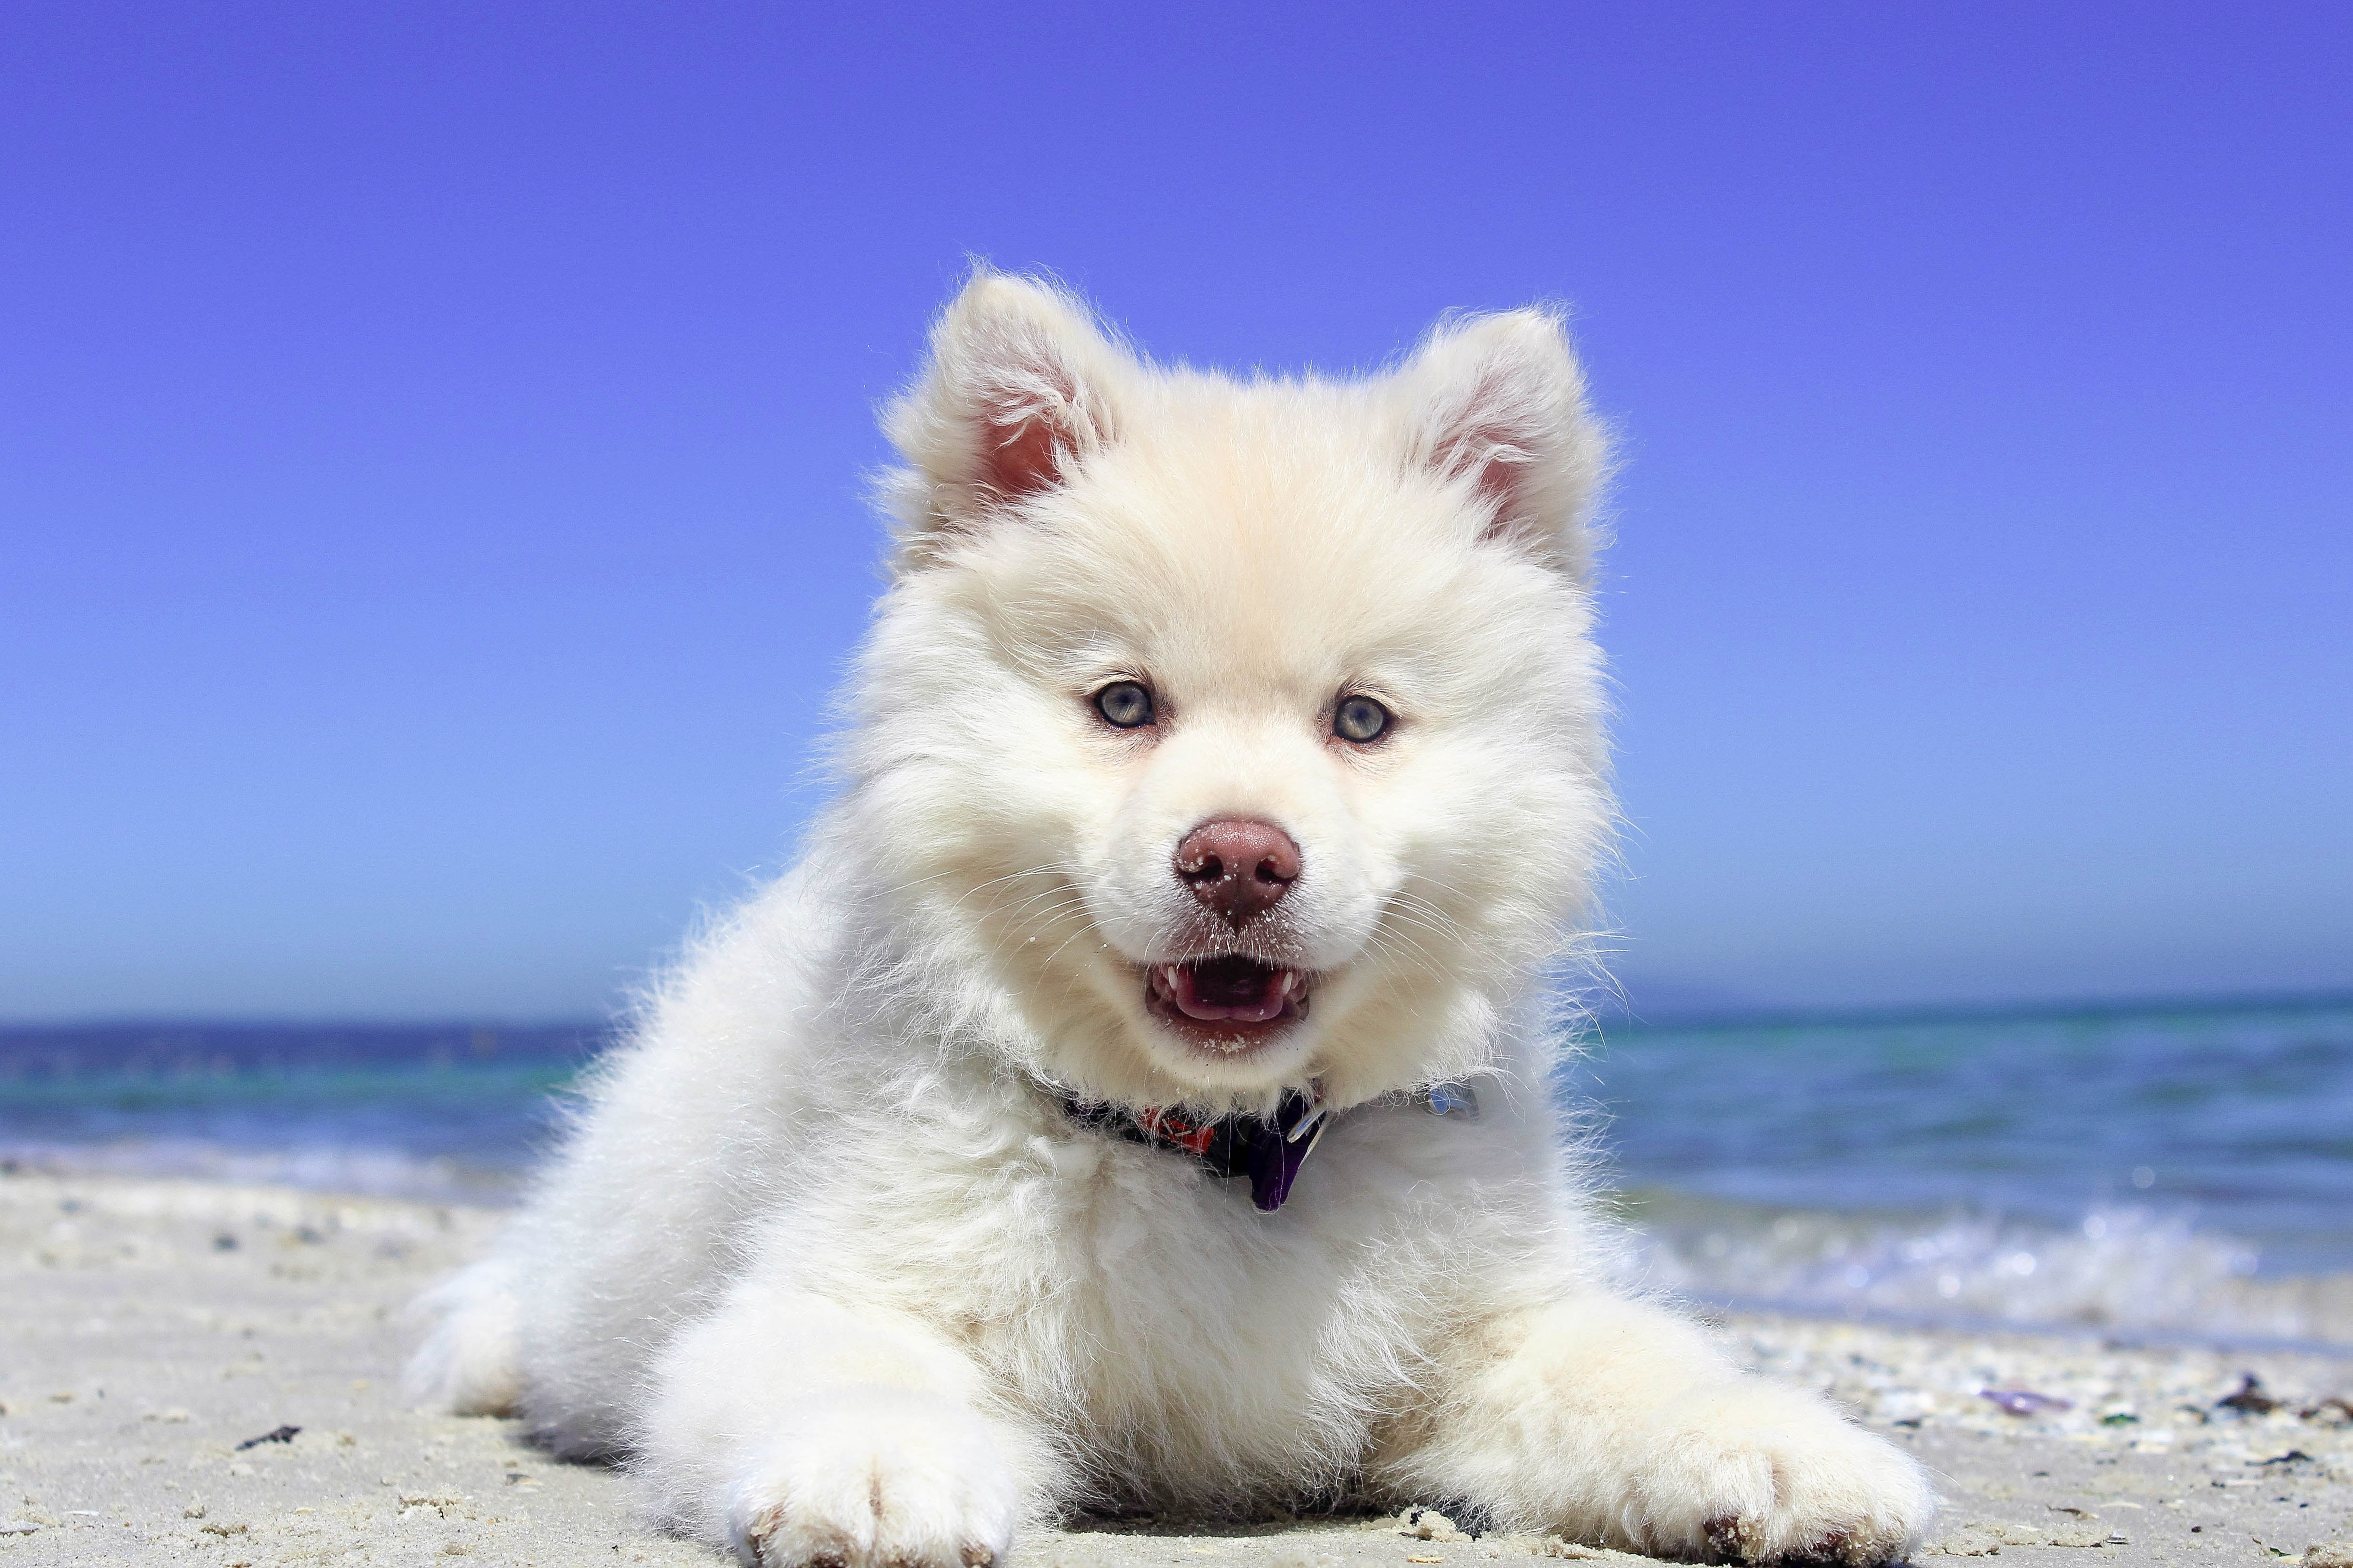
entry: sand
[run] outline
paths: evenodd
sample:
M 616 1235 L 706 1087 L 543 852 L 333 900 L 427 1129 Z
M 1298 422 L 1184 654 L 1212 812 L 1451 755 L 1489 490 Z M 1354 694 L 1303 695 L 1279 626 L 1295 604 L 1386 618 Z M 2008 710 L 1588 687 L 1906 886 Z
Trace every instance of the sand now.
M 719 1554 L 646 1531 L 625 1477 L 554 1461 L 521 1443 L 513 1423 L 417 1414 L 400 1398 L 396 1373 L 415 1333 L 403 1307 L 425 1283 L 480 1249 L 499 1217 L 488 1211 L 207 1184 L 13 1173 L 0 1183 L 0 1563 L 198 1563 L 718 1564 Z M 1926 1552 L 2078 1568 L 2099 1563 L 2353 1566 L 2353 1408 L 2324 1402 L 2353 1398 L 2353 1358 L 2113 1346 L 2094 1338 L 1960 1333 L 1746 1316 L 1721 1325 L 1739 1352 L 1770 1370 L 1822 1386 L 1933 1466 L 1947 1505 Z M 1025 1543 L 1020 1566 L 1431 1564 L 1567 1557 L 1631 1565 L 1647 1560 L 1527 1538 L 1463 1538 L 1442 1519 L 1358 1516 L 1210 1528 L 1181 1521 L 1093 1521 Z M 1979 1395 L 1987 1386 L 2067 1399 L 2070 1407 L 2011 1416 Z M 2277 1408 L 2219 1405 L 2252 1372 Z

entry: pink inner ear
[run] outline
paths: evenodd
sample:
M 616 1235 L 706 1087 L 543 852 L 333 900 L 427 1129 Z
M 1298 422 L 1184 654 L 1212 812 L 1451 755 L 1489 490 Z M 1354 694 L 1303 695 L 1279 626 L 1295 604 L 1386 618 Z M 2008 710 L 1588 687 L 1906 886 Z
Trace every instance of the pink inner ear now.
M 1026 417 L 1016 417 L 1001 422 L 993 418 L 984 422 L 980 429 L 979 479 L 1007 499 L 1019 499 L 1059 483 L 1060 477 L 1056 447 L 1069 447 L 1068 437 L 1056 421 L 1042 412 L 1032 412 Z
M 1525 522 L 1523 487 L 1530 455 L 1520 443 L 1524 434 L 1489 410 L 1487 418 L 1475 413 L 1443 441 L 1437 455 L 1441 471 L 1457 474 L 1472 473 L 1477 492 L 1493 506 L 1493 517 L 1486 537 L 1498 538 L 1517 531 Z M 1474 411 L 1482 399 L 1473 399 Z
M 1489 531 L 1491 537 L 1515 528 L 1523 520 L 1522 482 L 1525 477 L 1526 458 L 1525 452 L 1496 437 L 1488 445 L 1486 460 L 1481 468 L 1475 482 L 1478 492 L 1494 506 L 1494 519 Z

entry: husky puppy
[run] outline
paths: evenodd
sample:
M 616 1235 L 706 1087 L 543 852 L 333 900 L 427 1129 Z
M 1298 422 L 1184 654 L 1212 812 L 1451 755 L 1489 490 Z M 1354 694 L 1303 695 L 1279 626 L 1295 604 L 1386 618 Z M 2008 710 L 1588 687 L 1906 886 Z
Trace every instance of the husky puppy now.
M 1700 1560 L 1890 1560 L 1918 1540 L 1933 1504 L 1919 1468 L 1814 1394 L 1743 1373 L 1692 1324 L 1609 1286 L 1618 1260 L 1549 1089 L 1560 1046 L 1546 1013 L 1546 972 L 1578 933 L 1611 820 L 1589 575 L 1603 447 L 1559 316 L 1544 310 L 1448 321 L 1399 369 L 1370 379 L 1236 379 L 1142 361 L 1051 285 L 981 272 L 938 320 L 923 375 L 886 416 L 906 468 L 888 479 L 892 570 L 849 685 L 839 793 L 795 868 L 702 941 L 594 1077 L 575 1127 L 493 1258 L 443 1286 L 415 1386 L 454 1411 L 517 1413 L 559 1454 L 620 1458 L 644 1479 L 664 1523 L 760 1564 L 972 1568 L 1003 1560 L 1020 1530 L 1078 1505 L 1231 1511 L 1345 1492 L 1456 1508 L 1487 1524 Z

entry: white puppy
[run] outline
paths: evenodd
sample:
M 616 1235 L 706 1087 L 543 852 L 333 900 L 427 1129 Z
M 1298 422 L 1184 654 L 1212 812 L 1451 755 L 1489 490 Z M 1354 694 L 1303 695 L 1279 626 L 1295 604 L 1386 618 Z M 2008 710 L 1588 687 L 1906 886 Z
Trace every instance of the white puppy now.
M 928 369 L 888 418 L 909 467 L 891 480 L 895 568 L 851 683 L 841 792 L 796 868 L 701 944 L 596 1076 L 578 1124 L 494 1258 L 444 1286 L 417 1384 L 460 1412 L 519 1411 L 559 1453 L 627 1458 L 670 1526 L 765 1564 L 977 1565 L 1003 1557 L 1021 1527 L 1085 1503 L 1233 1510 L 1347 1489 L 1461 1509 L 1481 1521 L 1691 1558 L 1888 1560 L 1916 1542 L 1933 1504 L 1917 1466 L 1814 1396 L 1738 1371 L 1694 1326 L 1607 1288 L 1616 1260 L 1550 1091 L 1560 1045 L 1545 1012 L 1546 970 L 1578 932 L 1610 820 L 1587 522 L 1604 454 L 1559 318 L 1538 310 L 1448 322 L 1395 373 L 1366 381 L 1234 379 L 1144 363 L 1048 285 L 980 274 L 937 323 Z

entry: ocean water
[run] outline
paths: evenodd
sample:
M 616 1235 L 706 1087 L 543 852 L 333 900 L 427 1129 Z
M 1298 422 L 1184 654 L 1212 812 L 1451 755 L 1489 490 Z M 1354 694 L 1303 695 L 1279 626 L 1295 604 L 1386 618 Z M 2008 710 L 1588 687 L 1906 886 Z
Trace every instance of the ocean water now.
M 368 1194 L 498 1204 L 512 1202 L 534 1157 L 555 1135 L 559 1095 L 609 1036 L 590 1022 L 520 1027 L 458 1023 L 419 1026 L 132 1023 L 85 1026 L 0 1026 L 0 1163 L 37 1169 L 279 1183 Z
M 1704 1300 L 1933 1321 L 2079 1326 L 2134 1333 L 2353 1343 L 2353 1000 L 2292 1005 L 2093 1010 L 1996 1016 L 1725 1022 L 1698 1027 L 1602 1027 L 1570 1073 L 1570 1091 L 1599 1107 L 1626 1215 L 1637 1226 L 1651 1276 Z
M 2225 1007 L 2115 1009 L 1933 1018 L 1748 1020 L 1678 1026 L 1608 1024 L 1591 1035 L 1560 1087 L 1596 1123 L 1645 1276 L 1704 1302 L 1920 1321 L 2085 1328 L 2136 1336 L 2353 1344 L 2353 999 Z M 0 1166 L 216 1177 L 447 1200 L 508 1202 L 555 1128 L 554 1097 L 607 1037 L 594 1024 L 490 1027 L 461 1023 L 425 1026 L 145 1025 L 0 1028 Z

